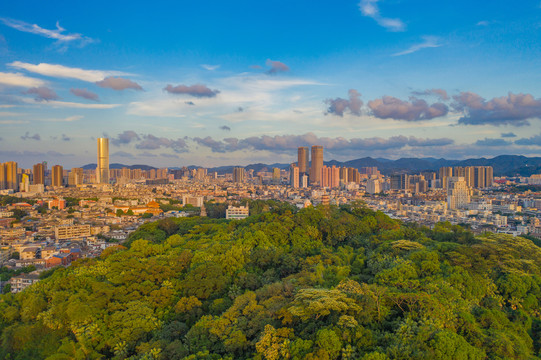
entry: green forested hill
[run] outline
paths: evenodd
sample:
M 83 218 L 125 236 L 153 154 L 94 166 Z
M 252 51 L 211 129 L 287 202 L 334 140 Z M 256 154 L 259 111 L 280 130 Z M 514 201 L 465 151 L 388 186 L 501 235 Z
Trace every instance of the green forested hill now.
M 132 237 L 128 248 L 110 248 L 98 259 L 82 260 L 16 295 L 5 295 L 0 298 L 0 359 L 11 359 L 373 359 L 532 359 L 540 356 L 541 336 L 541 249 L 527 239 L 491 234 L 477 237 L 457 226 L 438 224 L 434 230 L 403 225 L 358 204 L 339 208 L 307 208 L 293 214 L 286 206 L 242 221 L 229 221 L 197 218 L 164 220 L 142 226 Z

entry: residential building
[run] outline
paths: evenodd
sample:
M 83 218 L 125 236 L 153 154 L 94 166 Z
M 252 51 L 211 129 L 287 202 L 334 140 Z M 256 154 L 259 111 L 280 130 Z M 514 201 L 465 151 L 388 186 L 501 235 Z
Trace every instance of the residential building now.
M 226 210 L 226 219 L 233 219 L 238 220 L 243 219 L 249 216 L 249 210 L 248 206 L 242 206 L 236 207 L 229 205 L 227 209 Z

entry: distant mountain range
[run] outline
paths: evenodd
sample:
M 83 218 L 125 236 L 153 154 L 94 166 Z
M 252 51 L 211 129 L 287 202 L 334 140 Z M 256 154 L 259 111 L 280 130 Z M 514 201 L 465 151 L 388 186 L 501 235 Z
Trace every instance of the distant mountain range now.
M 492 158 L 484 158 L 460 160 L 453 160 L 430 158 L 403 158 L 396 160 L 392 160 L 381 158 L 376 159 L 368 157 L 343 162 L 332 160 L 324 163 L 326 165 L 345 166 L 359 169 L 363 167 L 377 167 L 383 174 L 402 173 L 417 173 L 423 171 L 437 171 L 440 167 L 453 166 L 493 166 L 495 176 L 528 176 L 541 173 L 541 157 L 529 157 L 517 155 L 502 155 Z M 243 167 L 248 170 L 261 171 L 272 171 L 272 168 L 277 168 L 286 169 L 291 165 L 278 163 L 272 164 L 255 163 Z M 115 163 L 110 165 L 110 169 L 119 169 L 125 167 L 132 169 L 140 169 L 147 170 L 156 168 L 148 165 L 126 165 Z M 218 172 L 219 174 L 230 173 L 235 166 L 221 166 L 207 169 L 210 172 Z M 97 164 L 86 164 L 82 169 L 95 169 Z M 188 168 L 197 168 L 201 166 L 192 165 Z M 169 169 L 180 169 L 176 167 L 172 168 Z

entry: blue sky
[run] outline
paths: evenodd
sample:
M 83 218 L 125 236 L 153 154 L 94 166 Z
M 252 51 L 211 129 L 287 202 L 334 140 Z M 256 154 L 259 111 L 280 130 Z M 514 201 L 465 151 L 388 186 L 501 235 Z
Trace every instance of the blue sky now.
M 111 162 L 165 166 L 201 165 L 205 166 L 296 161 L 296 147 L 317 144 L 325 146 L 325 159 L 347 160 L 361 157 L 441 157 L 457 159 L 505 154 L 541 156 L 541 41 L 541 3 L 537 1 L 491 1 L 359 0 L 338 2 L 288 1 L 261 2 L 181 1 L 166 4 L 131 1 L 71 3 L 67 2 L 19 1 L 0 5 L 0 161 L 16 160 L 23 168 L 44 160 L 69 167 L 95 162 L 97 137 L 108 136 L 111 140 Z

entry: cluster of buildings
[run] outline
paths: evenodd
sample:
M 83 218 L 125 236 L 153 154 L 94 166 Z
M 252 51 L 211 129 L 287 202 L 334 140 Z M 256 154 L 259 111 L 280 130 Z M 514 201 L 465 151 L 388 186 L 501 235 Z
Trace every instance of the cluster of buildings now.
M 297 150 L 298 161 L 286 169 L 275 168 L 247 169 L 238 166 L 227 173 L 210 172 L 205 168 L 147 169 L 109 169 L 108 139 L 100 138 L 98 142 L 98 159 L 96 170 L 71 169 L 68 173 L 57 164 L 48 171 L 46 162 L 36 164 L 30 169 L 20 169 L 15 162 L 0 163 L 0 193 L 20 198 L 20 202 L 0 207 L 0 265 L 16 268 L 33 265 L 40 271 L 55 266 L 67 266 L 76 259 L 97 256 L 107 247 L 123 241 L 142 223 L 169 216 L 207 215 L 206 205 L 223 204 L 226 219 L 243 219 L 251 213 L 248 207 L 238 205 L 245 199 L 286 201 L 300 208 L 320 204 L 342 205 L 355 201 L 362 201 L 372 208 L 404 221 L 415 221 L 430 227 L 440 221 L 469 225 L 475 231 L 498 231 L 516 235 L 527 234 L 541 238 L 541 193 L 528 190 L 521 192 L 507 191 L 507 187 L 522 183 L 534 184 L 541 179 L 541 174 L 527 178 L 495 178 L 491 167 L 481 166 L 459 167 L 445 167 L 435 171 L 426 171 L 416 174 L 382 174 L 376 167 L 351 168 L 325 165 L 323 146 L 301 147 Z M 40 278 L 36 273 L 14 277 L 11 285 L 12 291 L 19 291 Z M 15 218 L 14 213 L 26 213 L 22 219 Z

